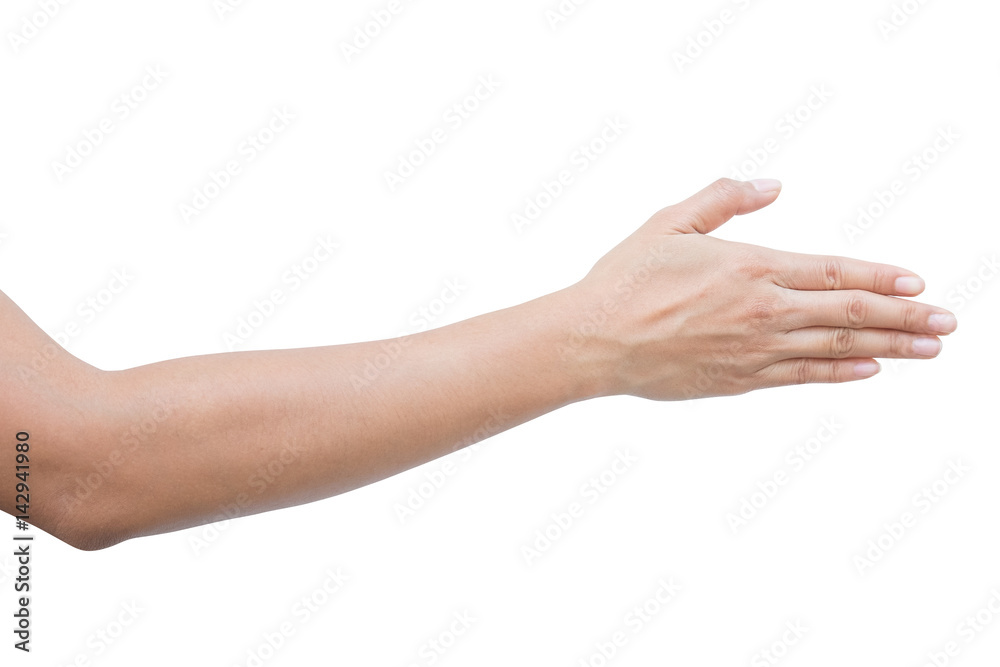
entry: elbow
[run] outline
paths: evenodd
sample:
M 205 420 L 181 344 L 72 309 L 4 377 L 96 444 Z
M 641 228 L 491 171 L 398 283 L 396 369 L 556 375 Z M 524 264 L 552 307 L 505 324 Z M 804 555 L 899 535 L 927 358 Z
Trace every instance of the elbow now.
M 27 514 L 27 522 L 78 550 L 94 551 L 111 547 L 130 538 L 129 516 L 136 497 L 133 476 L 141 466 L 137 452 L 121 442 L 124 419 L 107 374 L 100 372 L 86 382 L 87 391 L 66 391 L 45 401 L 35 400 L 15 429 L 27 435 L 27 486 L 29 492 L 27 505 L 2 508 L 15 515 Z
M 94 458 L 77 454 L 67 459 L 66 471 L 52 487 L 52 496 L 40 504 L 39 512 L 32 511 L 30 522 L 67 545 L 83 551 L 96 551 L 116 545 L 130 538 L 127 526 L 128 506 L 131 502 L 126 495 L 125 485 L 104 477 L 100 471 L 118 472 L 111 468 L 96 466 Z
M 5 443 L 0 460 L 0 509 L 12 516 L 25 516 L 27 522 L 75 548 L 91 551 L 106 548 L 129 538 L 135 530 L 128 521 L 143 489 L 134 477 L 148 467 L 141 460 L 141 448 L 124 445 L 122 435 L 131 423 L 128 395 L 118 373 L 104 371 L 82 362 L 56 343 L 31 321 L 29 317 L 0 291 L 0 437 Z
M 65 544 L 82 551 L 97 551 L 114 546 L 129 538 L 117 534 L 107 526 L 73 521 L 66 523 L 61 523 L 51 530 L 50 534 Z

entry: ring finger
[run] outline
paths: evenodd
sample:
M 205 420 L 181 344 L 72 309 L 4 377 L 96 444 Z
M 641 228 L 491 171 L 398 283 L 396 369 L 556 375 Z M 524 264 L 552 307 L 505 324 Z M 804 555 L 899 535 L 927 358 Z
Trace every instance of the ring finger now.
M 886 329 L 856 329 L 848 327 L 811 327 L 783 333 L 781 352 L 788 358 L 816 358 L 839 359 L 860 357 L 929 359 L 937 356 L 942 348 L 942 341 L 936 336 L 916 334 Z

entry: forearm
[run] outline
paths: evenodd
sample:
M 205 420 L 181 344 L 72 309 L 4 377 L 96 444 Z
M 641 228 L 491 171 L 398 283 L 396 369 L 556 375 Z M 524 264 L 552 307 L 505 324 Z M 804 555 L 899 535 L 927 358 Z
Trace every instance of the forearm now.
M 304 503 L 342 493 L 416 466 L 570 403 L 596 395 L 600 373 L 578 357 L 570 361 L 560 355 L 574 307 L 571 293 L 565 290 L 530 302 L 399 340 L 303 349 L 232 353 L 177 359 L 110 374 L 110 399 L 118 415 L 93 453 L 91 466 L 114 457 L 118 463 L 101 487 L 82 500 L 71 491 L 65 501 L 70 513 L 81 516 L 98 508 L 115 528 L 111 540 L 170 531 L 210 521 L 224 507 L 237 506 L 241 515 Z

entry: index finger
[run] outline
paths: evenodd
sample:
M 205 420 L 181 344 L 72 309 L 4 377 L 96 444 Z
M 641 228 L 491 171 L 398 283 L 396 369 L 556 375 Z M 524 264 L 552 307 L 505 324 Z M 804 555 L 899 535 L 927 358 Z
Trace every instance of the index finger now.
M 776 269 L 772 275 L 772 281 L 779 286 L 791 289 L 811 291 L 830 290 L 863 290 L 888 296 L 915 296 L 924 291 L 925 283 L 921 278 L 912 272 L 899 267 L 843 257 L 779 252 Z

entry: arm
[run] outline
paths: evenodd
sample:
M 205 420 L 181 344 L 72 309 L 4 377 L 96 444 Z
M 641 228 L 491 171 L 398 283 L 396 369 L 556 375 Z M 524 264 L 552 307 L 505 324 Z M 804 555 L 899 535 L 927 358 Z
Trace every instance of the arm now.
M 941 348 L 938 336 L 955 330 L 954 318 L 945 310 L 897 298 L 922 292 L 922 281 L 903 269 L 840 258 L 799 255 L 719 240 L 706 235 L 733 216 L 758 210 L 777 198 L 776 184 L 721 180 L 683 203 L 664 209 L 599 261 L 580 283 L 530 302 L 402 339 L 306 349 L 218 354 L 167 361 L 120 372 L 102 372 L 62 352 L 41 372 L 21 381 L 20 396 L 2 418 L 5 439 L 27 429 L 37 446 L 33 465 L 33 524 L 82 549 L 103 548 L 134 537 L 181 529 L 210 521 L 222 507 L 237 503 L 245 515 L 322 499 L 385 478 L 573 402 L 624 393 L 662 401 L 737 394 L 760 388 L 807 382 L 842 382 L 870 377 L 878 371 L 873 357 L 930 358 Z M 15 343 L 13 360 L 51 341 L 8 301 L 0 311 Z M 102 481 L 93 489 L 85 479 L 96 472 Z M 14 514 L 11 499 L 5 493 L 3 510 Z

